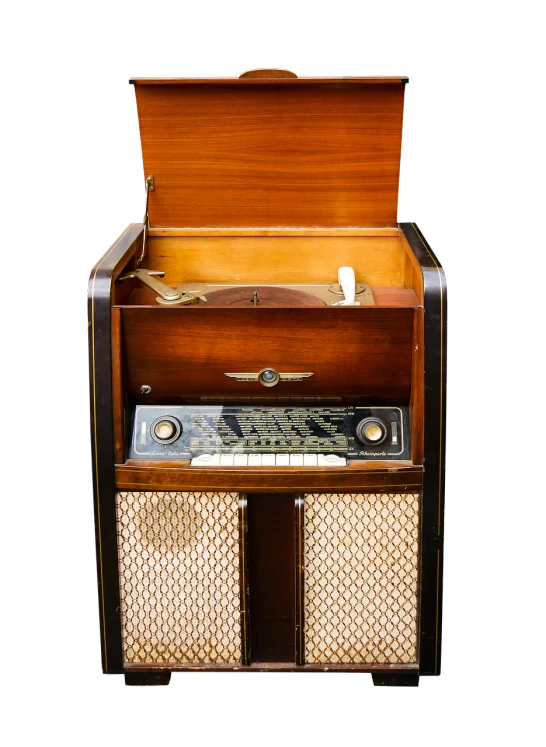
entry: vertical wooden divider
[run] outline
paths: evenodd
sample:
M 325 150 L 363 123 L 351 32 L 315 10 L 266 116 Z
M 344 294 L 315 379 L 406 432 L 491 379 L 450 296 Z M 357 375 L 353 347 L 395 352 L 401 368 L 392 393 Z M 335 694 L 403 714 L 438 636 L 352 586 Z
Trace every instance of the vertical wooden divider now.
M 295 569 L 296 576 L 295 585 L 296 596 L 295 613 L 295 661 L 298 666 L 302 666 L 305 662 L 304 627 L 304 514 L 304 495 L 298 494 L 295 498 Z
M 122 330 L 121 309 L 113 307 L 111 311 L 111 337 L 112 359 L 112 408 L 114 447 L 114 456 L 116 465 L 125 463 L 125 432 L 124 397 L 122 358 Z
M 250 655 L 250 631 L 249 608 L 248 558 L 248 545 L 247 538 L 248 530 L 247 507 L 247 496 L 240 493 L 238 505 L 239 526 L 240 588 L 241 630 L 241 647 L 242 657 L 241 662 L 243 666 L 249 666 L 251 662 Z

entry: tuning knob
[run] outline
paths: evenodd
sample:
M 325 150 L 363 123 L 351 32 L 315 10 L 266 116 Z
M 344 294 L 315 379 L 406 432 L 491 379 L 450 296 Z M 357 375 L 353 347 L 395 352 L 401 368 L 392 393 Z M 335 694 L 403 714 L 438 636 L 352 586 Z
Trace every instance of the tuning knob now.
M 356 435 L 359 440 L 365 444 L 372 445 L 379 445 L 385 440 L 387 433 L 386 427 L 382 421 L 377 418 L 371 417 L 359 422 L 356 428 Z
M 164 444 L 169 444 L 175 442 L 180 436 L 182 432 L 182 425 L 177 419 L 171 416 L 163 416 L 156 419 L 151 425 L 151 436 L 157 443 Z

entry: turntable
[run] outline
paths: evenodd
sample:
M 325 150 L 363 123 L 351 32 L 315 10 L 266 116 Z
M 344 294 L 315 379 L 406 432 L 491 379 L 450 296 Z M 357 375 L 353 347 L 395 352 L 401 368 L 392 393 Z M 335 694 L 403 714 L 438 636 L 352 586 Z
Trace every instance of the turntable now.
M 224 79 L 134 79 L 143 155 L 146 210 L 143 224 L 131 224 L 92 270 L 89 293 L 92 448 L 103 670 L 124 675 L 127 684 L 167 684 L 173 671 L 358 671 L 371 673 L 376 685 L 417 685 L 420 676 L 440 673 L 445 435 L 446 293 L 442 268 L 416 224 L 396 221 L 405 78 L 300 78 L 285 70 L 264 70 Z
M 212 307 L 234 306 L 247 309 L 250 305 L 262 308 L 309 306 L 331 306 L 374 305 L 375 301 L 370 287 L 366 284 L 357 283 L 353 267 L 340 267 L 338 271 L 338 282 L 330 285 L 271 285 L 261 286 L 256 284 L 232 285 L 192 283 L 182 283 L 173 289 L 156 279 L 165 275 L 163 271 L 149 270 L 142 268 L 123 274 L 118 280 L 137 279 L 157 294 L 155 302 L 162 305 L 181 305 L 199 303 Z M 152 301 L 149 293 L 139 295 L 139 301 Z
M 211 305 L 244 308 L 250 303 L 253 307 L 276 308 L 283 307 L 324 306 L 325 302 L 308 290 L 295 289 L 284 286 L 242 286 L 214 290 L 211 288 L 208 301 Z

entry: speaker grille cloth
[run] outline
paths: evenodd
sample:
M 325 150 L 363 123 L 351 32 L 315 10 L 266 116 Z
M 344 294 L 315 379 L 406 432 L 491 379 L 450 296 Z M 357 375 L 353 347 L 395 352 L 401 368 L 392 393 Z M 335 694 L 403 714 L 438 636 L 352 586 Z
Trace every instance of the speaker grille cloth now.
M 125 663 L 241 663 L 239 568 L 238 493 L 121 492 L 117 494 L 117 518 L 120 578 L 122 634 Z
M 413 663 L 417 661 L 419 494 L 348 494 L 342 495 L 312 494 L 305 496 L 304 527 L 304 556 L 305 572 L 304 605 L 305 657 L 307 663 Z

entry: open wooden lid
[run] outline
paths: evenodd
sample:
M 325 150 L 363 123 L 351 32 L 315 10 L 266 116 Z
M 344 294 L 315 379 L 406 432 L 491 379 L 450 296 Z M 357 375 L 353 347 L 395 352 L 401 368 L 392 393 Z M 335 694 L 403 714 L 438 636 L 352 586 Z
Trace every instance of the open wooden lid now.
M 299 78 L 287 71 L 251 71 L 238 78 L 210 79 L 132 79 L 136 92 L 145 176 L 154 178 L 155 190 L 149 194 L 149 222 L 154 227 L 198 228 L 345 227 L 381 227 L 396 226 L 405 77 L 379 78 Z

